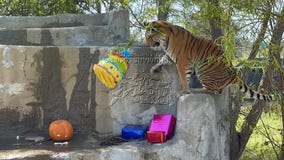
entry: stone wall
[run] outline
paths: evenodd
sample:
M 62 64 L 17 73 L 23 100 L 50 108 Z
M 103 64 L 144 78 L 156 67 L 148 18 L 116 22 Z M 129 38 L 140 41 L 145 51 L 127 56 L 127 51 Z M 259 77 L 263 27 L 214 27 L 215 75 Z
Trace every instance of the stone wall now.
M 154 113 L 160 111 L 167 112 L 174 111 L 172 102 L 167 99 L 161 101 L 155 106 L 154 100 L 144 100 L 144 96 L 151 91 L 159 91 L 155 89 L 150 90 L 153 84 L 150 80 L 145 80 L 141 74 L 140 70 L 144 70 L 158 60 L 156 56 L 162 52 L 156 52 L 146 47 L 134 47 L 130 50 L 133 54 L 133 58 L 130 64 L 130 69 L 122 82 L 116 89 L 112 90 L 107 89 L 100 81 L 97 81 L 92 69 L 93 64 L 97 63 L 102 57 L 107 57 L 111 49 L 122 47 L 127 41 L 129 37 L 129 16 L 128 11 L 125 10 L 113 11 L 108 14 L 82 15 L 75 15 L 69 14 L 40 17 L 0 17 L 0 46 L 1 60 L 0 71 L 2 75 L 0 78 L 0 133 L 11 134 L 16 134 L 31 133 L 39 131 L 45 132 L 48 126 L 51 121 L 60 118 L 69 119 L 77 130 L 90 132 L 109 133 L 118 134 L 122 126 L 127 123 L 146 123 L 147 120 L 141 118 L 143 111 Z M 141 88 L 148 87 L 141 92 L 132 90 L 134 86 Z M 140 117 L 134 116 L 141 111 Z M 128 112 L 122 112 L 129 106 Z M 170 104 L 171 107 L 166 107 Z
M 17 134 L 30 133 L 42 130 L 46 130 L 50 122 L 59 118 L 65 118 L 70 120 L 78 130 L 88 128 L 95 129 L 95 111 L 94 98 L 95 90 L 91 87 L 92 81 L 95 81 L 95 77 L 90 71 L 91 65 L 99 60 L 96 54 L 90 54 L 95 52 L 95 48 L 84 47 L 80 48 L 74 47 L 57 47 L 15 46 L 0 46 L 1 60 L 0 72 L 2 73 L 0 80 L 0 101 L 1 133 L 6 134 L 13 133 Z
M 99 80 L 97 83 L 97 92 L 102 94 L 97 94 L 96 101 L 98 104 L 96 113 L 97 123 L 97 130 L 100 132 L 110 132 L 119 133 L 121 132 L 121 128 L 127 124 L 149 124 L 153 114 L 158 113 L 170 113 L 176 115 L 177 93 L 180 89 L 180 84 L 175 65 L 167 67 L 162 73 L 155 76 L 149 76 L 149 71 L 152 65 L 158 62 L 159 58 L 163 53 L 162 51 L 156 50 L 146 47 L 133 47 L 130 51 L 132 54 L 132 58 L 130 62 L 130 67 L 122 82 L 114 89 L 109 91 L 109 101 L 105 101 L 100 97 L 107 97 L 107 92 L 105 96 L 100 88 L 104 88 Z M 109 106 L 107 110 L 105 106 Z M 104 124 L 100 122 L 104 120 Z
M 150 67 L 158 61 L 157 55 L 163 54 L 161 51 L 155 51 L 147 47 L 138 46 L 131 49 L 132 59 L 130 62 L 130 68 L 123 80 L 115 89 L 107 89 L 101 82 L 97 80 L 92 70 L 92 66 L 99 61 L 102 57 L 106 57 L 109 53 L 110 47 L 94 46 L 89 47 L 61 46 L 12 46 L 0 45 L 1 61 L 0 71 L 2 75 L 0 79 L 0 113 L 1 121 L 0 126 L 2 131 L 30 132 L 38 130 L 46 130 L 49 123 L 53 120 L 60 118 L 65 118 L 70 120 L 76 129 L 87 131 L 97 131 L 100 133 L 120 133 L 121 128 L 128 123 L 132 123 L 149 124 L 151 117 L 154 113 L 176 113 L 176 106 L 177 100 L 176 95 L 179 85 L 178 77 L 176 75 L 176 70 L 174 66 L 170 66 L 162 73 L 157 75 L 154 79 L 143 72 L 149 72 Z

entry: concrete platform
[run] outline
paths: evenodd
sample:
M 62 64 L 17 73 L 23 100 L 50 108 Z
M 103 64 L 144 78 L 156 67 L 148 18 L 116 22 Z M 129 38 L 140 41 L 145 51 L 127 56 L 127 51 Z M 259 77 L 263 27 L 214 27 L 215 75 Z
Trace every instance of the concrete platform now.
M 114 10 L 107 14 L 80 15 L 68 14 L 49 16 L 35 17 L 37 16 L 21 16 L 17 17 L 5 16 L 0 17 L 0 44 L 7 45 L 25 45 L 29 46 L 38 45 L 47 46 L 52 45 L 59 46 L 68 45 L 72 46 L 105 45 L 116 45 L 119 43 L 126 43 L 128 40 L 130 35 L 129 24 L 129 14 L 127 10 L 120 10 L 118 11 Z
M 67 144 L 63 145 L 54 145 L 52 141 L 48 141 L 40 143 L 35 143 L 28 145 L 24 145 L 26 142 L 18 142 L 20 145 L 15 145 L 9 148 L 4 148 L 5 150 L 0 151 L 0 159 L 39 159 L 43 160 L 47 159 L 56 160 L 132 160 L 216 160 L 227 160 L 229 157 L 229 123 L 225 118 L 229 115 L 228 100 L 228 89 L 223 94 L 214 96 L 205 94 L 187 95 L 180 97 L 177 108 L 177 124 L 174 138 L 164 143 L 153 144 L 149 143 L 145 140 L 135 140 L 128 142 L 124 140 L 122 142 L 119 137 L 113 138 L 101 138 L 99 139 L 81 136 L 80 134 L 75 134 L 74 138 Z M 198 117 L 204 117 L 201 119 Z
M 0 160 L 14 160 L 18 159 L 25 160 L 82 160 L 80 159 L 89 160 L 172 160 L 173 157 L 181 156 L 180 158 L 184 157 L 183 155 L 177 154 L 178 150 L 173 150 L 172 147 L 176 147 L 172 140 L 162 144 L 150 144 L 145 140 L 141 141 L 133 142 L 128 142 L 113 146 L 103 147 L 95 147 L 87 149 L 75 149 L 67 145 L 57 146 L 53 146 L 53 149 L 22 149 L 6 150 L 0 151 Z M 164 156 L 169 156 L 169 153 L 174 155 L 167 158 Z
M 102 25 L 100 26 L 79 26 L 75 27 L 43 28 L 38 28 L 16 29 L 18 30 L 10 29 L 0 29 L 0 43 L 8 45 L 21 45 L 32 46 L 36 45 L 51 46 L 60 46 L 64 45 L 75 46 L 79 46 L 102 45 L 116 45 L 121 42 L 127 42 L 129 35 L 119 30 L 115 30 L 112 25 Z
M 43 28 L 64 27 L 79 26 L 98 25 L 107 25 L 109 18 L 108 20 L 109 15 L 107 14 L 96 14 L 88 15 L 68 14 L 58 14 L 60 15 L 46 16 L 0 16 L 0 28 L 13 29 L 34 28 Z

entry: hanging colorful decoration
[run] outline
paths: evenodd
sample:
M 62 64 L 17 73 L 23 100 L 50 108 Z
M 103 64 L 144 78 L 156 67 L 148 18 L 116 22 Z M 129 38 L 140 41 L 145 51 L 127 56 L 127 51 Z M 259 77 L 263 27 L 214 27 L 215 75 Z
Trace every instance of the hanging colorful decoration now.
M 129 61 L 131 57 L 131 55 L 129 51 L 127 50 L 123 50 L 121 53 L 113 52 L 110 54 L 108 58 L 102 58 L 97 65 L 96 63 L 93 68 L 94 72 L 98 78 L 106 87 L 111 88 L 115 88 L 118 83 L 122 80 L 125 74 L 129 67 Z

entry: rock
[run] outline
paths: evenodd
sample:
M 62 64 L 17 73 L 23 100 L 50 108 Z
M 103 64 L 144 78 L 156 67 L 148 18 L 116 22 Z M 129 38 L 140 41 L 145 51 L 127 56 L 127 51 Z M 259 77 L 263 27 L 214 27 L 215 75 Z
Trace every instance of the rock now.
M 112 122 L 112 128 L 111 132 L 116 134 L 120 133 L 122 128 L 127 124 L 150 124 L 151 119 L 153 115 L 157 113 L 164 114 L 170 113 L 176 116 L 177 95 L 176 93 L 180 84 L 179 78 L 176 69 L 175 65 L 170 65 L 165 68 L 162 72 L 157 74 L 153 76 L 149 74 L 151 66 L 158 62 L 160 57 L 164 52 L 160 50 L 154 50 L 148 47 L 139 46 L 139 47 L 134 46 L 130 50 L 132 57 L 129 64 L 129 69 L 126 74 L 124 78 L 118 85 L 116 88 L 110 91 L 110 116 L 108 111 L 105 116 L 102 116 L 103 120 L 107 118 L 111 118 Z M 98 131 L 105 129 L 103 128 Z
M 37 142 L 42 142 L 46 139 L 44 137 L 40 136 L 28 136 L 24 138 L 26 139 L 24 140 L 36 142 L 39 143 Z
M 226 120 L 229 113 L 229 96 L 228 89 L 225 89 L 222 95 L 216 95 L 216 96 L 204 94 L 192 94 L 181 96 L 178 102 L 176 135 L 173 139 L 169 140 L 165 143 L 150 144 L 146 140 L 142 141 L 136 141 L 120 144 L 122 145 L 110 146 L 105 148 L 101 148 L 93 151 L 84 152 L 85 154 L 81 152 L 73 152 L 68 155 L 73 159 L 78 159 L 80 158 L 88 160 L 92 157 L 97 157 L 98 160 L 134 160 L 178 160 L 225 160 L 229 159 L 229 122 Z
M 177 111 L 177 117 L 176 139 L 187 148 L 187 152 L 185 152 L 188 156 L 195 160 L 207 159 L 214 160 L 229 159 L 229 123 L 228 119 L 229 113 L 229 96 L 228 89 L 223 90 L 223 94 L 214 96 L 205 94 L 193 94 L 187 95 L 180 97 L 178 104 Z
M 59 46 L 66 45 L 73 46 L 108 45 L 117 45 L 121 43 L 126 43 L 128 40 L 130 35 L 129 24 L 129 14 L 127 10 L 121 10 L 117 11 L 115 10 L 107 14 L 78 15 L 70 14 L 58 15 L 37 17 L 33 16 L 28 17 L 26 16 L 13 17 L 7 16 L 0 16 L 0 40 L 1 44 L 12 45 L 29 45 L 27 46 L 46 45 Z
M 1 20 L 0 28 L 16 29 L 31 28 L 43 28 L 62 27 L 85 26 L 94 25 L 106 25 L 108 22 L 108 14 L 91 14 L 87 15 L 79 14 L 57 14 L 59 15 L 43 16 L 0 16 L 0 22 Z

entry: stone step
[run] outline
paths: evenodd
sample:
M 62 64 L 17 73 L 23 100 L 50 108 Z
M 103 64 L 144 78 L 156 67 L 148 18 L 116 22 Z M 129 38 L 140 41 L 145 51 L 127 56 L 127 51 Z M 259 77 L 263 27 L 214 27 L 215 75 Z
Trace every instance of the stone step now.
M 68 14 L 49 16 L 35 17 L 37 16 L 18 16 L 20 17 L 2 16 L 0 18 L 0 44 L 9 45 L 53 45 L 57 46 L 68 45 L 80 46 L 87 45 L 115 45 L 119 43 L 124 43 L 128 40 L 130 35 L 129 26 L 129 14 L 127 10 L 114 10 L 106 14 L 80 15 Z
M 107 25 L 109 18 L 108 20 L 109 15 L 107 14 L 95 14 L 89 15 L 69 14 L 59 14 L 61 15 L 43 16 L 0 16 L 0 28 L 16 29 L 27 28 L 41 28 L 62 27 L 79 26 L 94 25 Z
M 81 141 L 80 145 L 85 144 L 86 148 L 71 148 L 76 145 L 75 139 L 70 141 L 67 145 L 61 147 L 61 149 L 67 148 L 61 152 L 55 152 L 59 147 L 54 145 L 51 150 L 18 150 L 20 149 L 4 151 L 0 156 L 0 160 L 4 157 L 27 158 L 32 156 L 36 159 L 41 159 L 44 157 L 47 159 L 64 159 L 79 160 L 79 159 L 90 160 L 152 160 L 225 160 L 229 159 L 229 145 L 230 141 L 229 134 L 229 121 L 225 118 L 229 116 L 229 93 L 227 88 L 225 91 L 220 95 L 196 94 L 190 94 L 182 96 L 179 99 L 177 107 L 177 124 L 174 138 L 164 143 L 158 144 L 149 144 L 146 140 L 138 141 L 134 141 L 106 147 L 101 147 L 97 141 L 93 139 L 88 139 L 84 141 Z M 41 147 L 48 145 L 43 143 Z
M 9 45 L 52 45 L 59 46 L 63 45 L 78 46 L 107 45 L 115 45 L 119 43 L 127 42 L 129 35 L 129 26 L 103 25 L 105 26 L 85 26 L 71 27 L 49 28 L 38 28 L 16 29 L 0 29 L 0 44 Z

